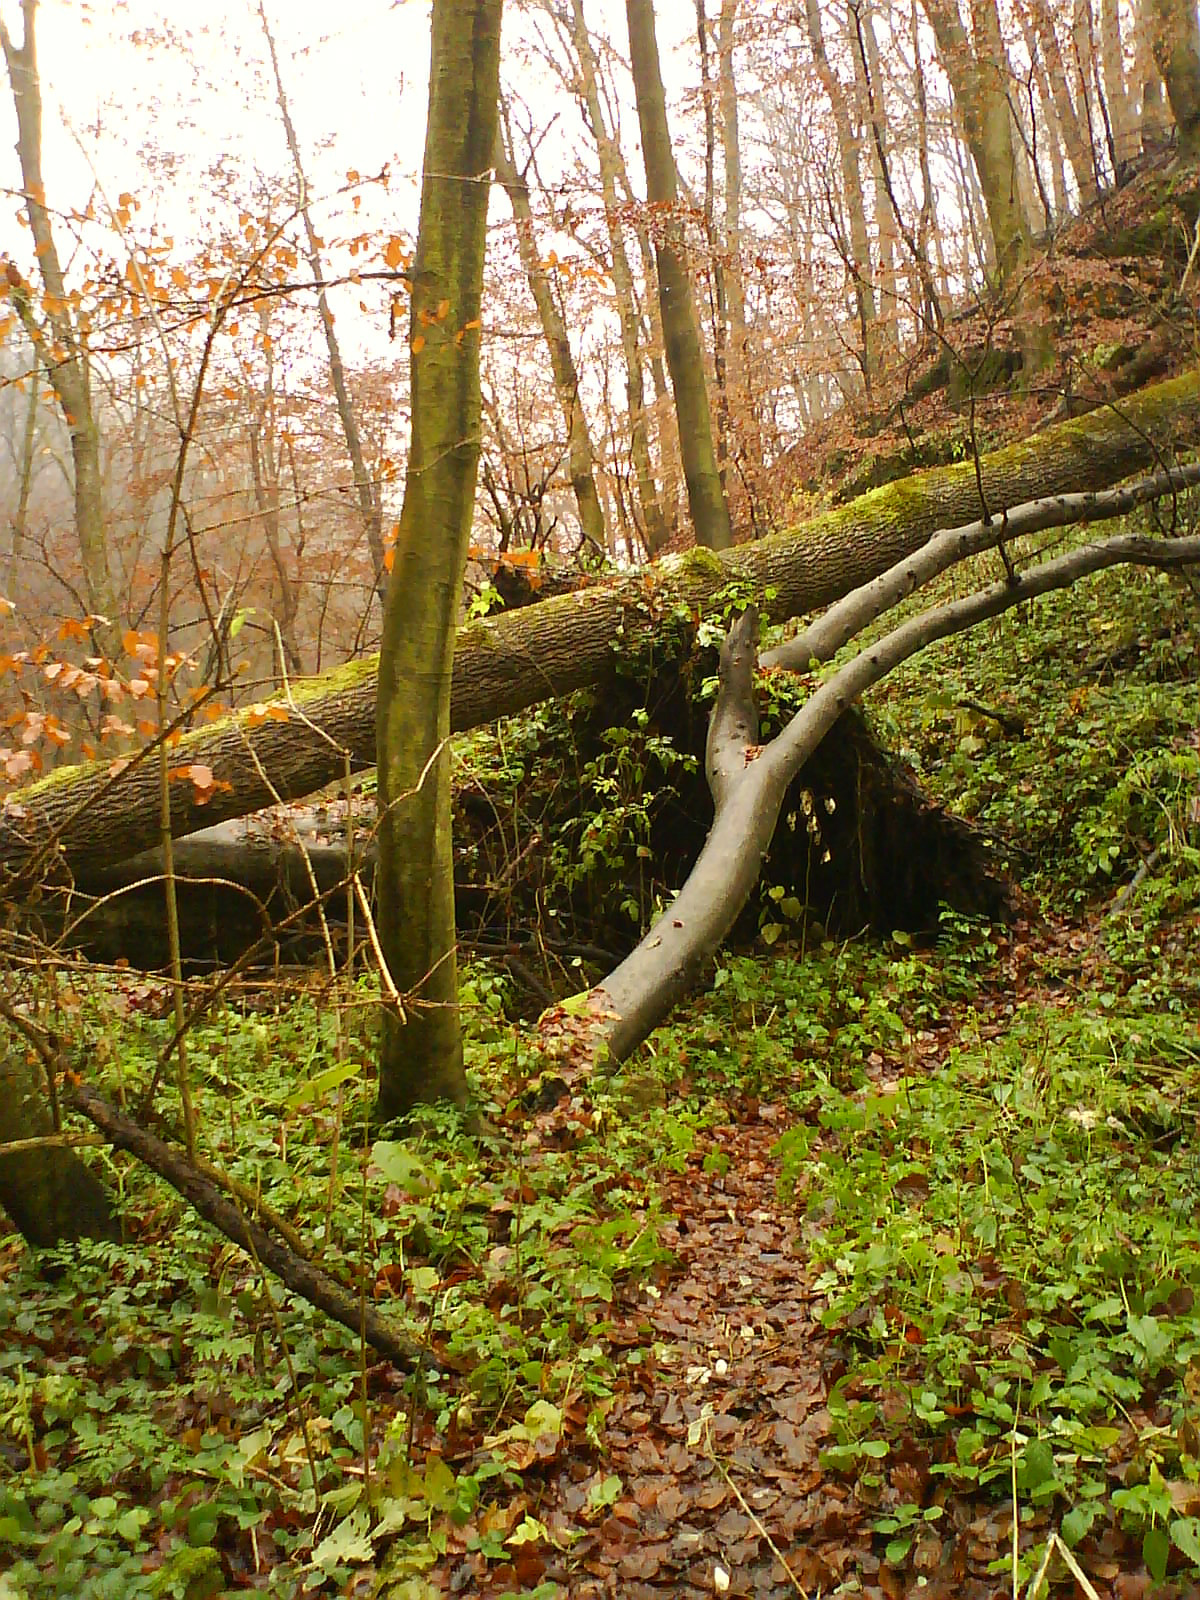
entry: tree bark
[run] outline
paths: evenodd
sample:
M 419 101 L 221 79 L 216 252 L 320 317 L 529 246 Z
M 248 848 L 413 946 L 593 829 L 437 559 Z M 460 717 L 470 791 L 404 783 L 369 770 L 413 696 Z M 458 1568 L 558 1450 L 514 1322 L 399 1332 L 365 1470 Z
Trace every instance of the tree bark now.
M 497 132 L 501 0 L 434 0 L 430 92 L 410 326 L 412 418 L 405 496 L 385 606 L 378 676 L 378 741 L 379 861 L 376 876 L 380 944 L 392 981 L 405 1003 L 383 1011 L 378 1101 L 380 1118 L 392 1118 L 421 1100 L 466 1099 L 458 1005 L 450 801 L 451 684 L 456 622 L 474 507 L 482 409 L 479 372 L 480 318 L 488 201 Z
M 1126 83 L 1123 46 L 1118 0 L 1100 0 L 1100 30 L 1103 82 L 1113 140 L 1116 169 L 1115 176 L 1119 182 L 1124 170 L 1136 154 L 1136 139 Z
M 479 620 L 458 630 L 450 725 L 460 731 L 573 690 L 605 684 L 615 669 L 614 641 L 628 654 L 655 642 L 665 612 L 699 617 L 715 592 L 736 578 L 762 597 L 763 613 L 778 622 L 827 605 L 922 545 L 936 529 L 960 524 L 978 514 L 980 485 L 991 515 L 1026 500 L 1116 483 L 1200 438 L 1200 370 L 1143 390 L 1122 403 L 1119 412 L 1107 408 L 1057 424 L 1042 434 L 980 458 L 979 474 L 971 461 L 916 474 L 788 530 L 716 556 L 700 549 L 520 610 Z M 314 790 L 341 776 L 347 755 L 355 766 L 370 766 L 376 757 L 375 660 L 368 660 L 293 686 L 294 705 L 280 704 L 274 717 L 254 709 L 185 735 L 172 757 L 175 766 L 208 765 L 220 786 L 202 804 L 192 783 L 178 779 L 172 786 L 172 829 L 178 836 Z M 0 816 L 0 884 L 69 871 L 82 878 L 158 842 L 158 789 L 153 762 L 142 760 L 113 775 L 107 761 L 63 770 L 11 795 Z
M 557 396 L 567 429 L 569 470 L 583 534 L 598 554 L 607 550 L 604 516 L 594 478 L 594 450 L 580 396 L 580 385 L 565 319 L 556 301 L 537 244 L 526 176 L 517 172 L 511 148 L 511 139 L 505 115 L 498 131 L 494 170 L 511 203 L 520 258 L 539 316 L 550 359 Z
M 44 366 L 68 429 L 72 453 L 75 520 L 88 605 L 97 620 L 92 627 L 102 651 L 114 659 L 120 648 L 120 630 L 116 625 L 117 610 L 109 563 L 103 500 L 100 435 L 93 408 L 86 342 L 70 316 L 70 304 L 52 227 L 42 173 L 42 105 L 35 36 L 36 0 L 22 0 L 23 38 L 19 48 L 0 19 L 0 38 L 10 79 L 18 127 L 17 149 L 21 165 L 25 205 L 44 289 L 40 319 L 29 290 L 14 263 L 7 266 L 8 290 L 40 364 Z
M 1097 190 L 1094 162 L 1089 136 L 1081 120 L 1083 108 L 1077 109 L 1071 98 L 1067 71 L 1056 29 L 1046 0 L 1030 0 L 1030 13 L 1045 64 L 1047 85 L 1052 96 L 1056 118 L 1066 149 L 1081 201 L 1085 206 L 1095 198 Z
M 868 394 L 879 368 L 877 344 L 876 307 L 865 206 L 861 175 L 859 140 L 852 125 L 846 88 L 831 68 L 825 44 L 819 0 L 806 0 L 806 23 L 815 66 L 833 113 L 842 181 L 842 195 L 848 227 L 848 247 L 845 263 L 855 303 L 861 341 L 863 374 Z
M 1154 56 L 1167 89 L 1167 95 L 1177 128 L 1179 154 L 1186 159 L 1194 157 L 1200 149 L 1200 29 L 1194 0 L 1149 0 L 1149 10 L 1154 26 L 1153 42 Z
M 571 0 L 571 15 L 556 13 L 571 41 L 579 68 L 578 90 L 597 151 L 602 196 L 611 253 L 611 265 L 625 370 L 630 448 L 646 550 L 652 559 L 665 546 L 671 532 L 663 511 L 661 493 L 653 471 L 649 449 L 641 335 L 641 322 L 620 212 L 620 187 L 625 173 L 621 149 L 609 129 L 600 100 L 597 65 L 583 9 L 583 0 Z
M 71 1149 L 45 1142 L 0 1155 L 0 1204 L 30 1246 L 41 1249 L 83 1238 L 119 1239 L 122 1231 L 108 1192 L 94 1172 Z M 41 1069 L 27 1058 L 24 1040 L 12 1038 L 0 1043 L 0 1143 L 52 1138 L 56 1133 Z
M 699 328 L 690 279 L 682 254 L 683 243 L 677 215 L 678 184 L 667 119 L 652 0 L 626 0 L 631 60 L 638 111 L 649 206 L 658 214 L 660 230 L 655 249 L 664 337 L 679 426 L 679 440 L 692 522 L 697 544 L 718 552 L 732 545 L 732 531 L 715 452 Z
M 1169 116 L 1164 100 L 1164 84 L 1155 58 L 1154 37 L 1156 27 L 1155 0 L 1135 0 L 1135 71 L 1138 130 L 1142 153 L 1151 153 L 1166 139 L 1169 129 Z
M 1010 75 L 994 0 L 971 0 L 972 40 L 968 39 L 956 0 L 923 0 L 934 33 L 942 65 L 950 81 L 968 145 L 982 190 L 995 252 L 995 271 L 999 285 L 1007 284 L 1020 267 L 1028 245 L 1028 226 L 1018 194 L 1016 157 L 1007 92 Z

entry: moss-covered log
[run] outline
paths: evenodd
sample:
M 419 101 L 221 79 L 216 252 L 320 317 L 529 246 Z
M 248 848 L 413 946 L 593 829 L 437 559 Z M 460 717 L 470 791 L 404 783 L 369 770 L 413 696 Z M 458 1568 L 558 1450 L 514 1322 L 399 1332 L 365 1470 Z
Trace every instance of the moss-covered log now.
M 94 1172 L 67 1146 L 35 1142 L 48 1139 L 55 1134 L 40 1066 L 28 1056 L 23 1041 L 12 1038 L 0 1039 L 0 1143 L 20 1142 L 26 1146 L 0 1155 L 0 1204 L 30 1246 L 40 1248 L 89 1237 L 120 1239 L 120 1225 L 106 1189 Z
M 1072 419 L 981 459 L 938 468 L 879 489 L 803 525 L 724 552 L 691 551 L 630 575 L 596 583 L 533 607 L 469 624 L 459 634 L 454 663 L 452 727 L 459 731 L 586 686 L 603 684 L 615 670 L 616 652 L 649 648 L 669 617 L 698 618 L 730 581 L 750 587 L 774 621 L 790 618 L 832 602 L 924 543 L 939 528 L 961 524 L 980 514 L 979 482 L 991 513 L 1048 494 L 1105 487 L 1150 464 L 1157 464 L 1200 437 L 1200 370 L 1146 389 L 1112 409 Z M 356 766 L 375 762 L 375 661 L 368 659 L 299 686 L 296 714 L 252 726 L 247 713 L 186 735 L 172 762 L 208 764 L 223 787 L 201 806 L 187 780 L 175 783 L 171 825 L 178 836 L 319 788 L 341 774 L 346 751 Z M 45 876 L 56 867 L 83 876 L 155 844 L 159 831 L 155 763 L 143 762 L 112 778 L 107 763 L 68 769 L 14 794 L 0 819 L 0 877 Z

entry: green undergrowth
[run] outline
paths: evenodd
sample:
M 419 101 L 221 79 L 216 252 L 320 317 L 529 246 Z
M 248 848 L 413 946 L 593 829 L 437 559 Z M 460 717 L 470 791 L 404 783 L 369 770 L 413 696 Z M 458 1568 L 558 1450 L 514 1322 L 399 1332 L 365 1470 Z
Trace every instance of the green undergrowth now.
M 4 1596 L 203 1596 L 266 1587 L 271 1594 L 341 1593 L 388 1551 L 395 1596 L 417 1595 L 448 1534 L 520 1486 L 513 1454 L 553 1455 L 568 1436 L 598 1434 L 613 1384 L 639 1351 L 613 1350 L 605 1334 L 613 1294 L 661 1261 L 654 1179 L 660 1161 L 651 1121 L 625 1117 L 623 1091 L 599 1083 L 542 1138 L 534 1133 L 540 1064 L 502 1020 L 497 981 L 483 969 L 468 977 L 469 1059 L 489 1128 L 474 1133 L 458 1113 L 436 1109 L 379 1137 L 364 1131 L 371 1095 L 367 993 L 349 1001 L 339 1062 L 332 1011 L 300 997 L 260 1015 L 222 1012 L 192 1036 L 190 1057 L 203 1152 L 295 1226 L 327 1267 L 356 1284 L 400 1331 L 433 1347 L 444 1370 L 408 1375 L 362 1351 L 358 1340 L 261 1275 L 245 1254 L 217 1237 L 165 1186 L 122 1158 L 106 1163 L 136 1237 L 49 1258 L 49 1279 L 12 1248 L 0 1286 L 0 1547 L 11 1554 Z M 161 1009 L 155 989 L 140 981 L 81 1008 L 77 1027 L 102 1030 L 103 1088 L 133 1108 L 170 1026 L 140 1008 Z M 340 1156 L 330 1192 L 335 1128 Z M 364 1478 L 364 1438 L 369 1439 L 370 1482 Z
M 912 659 L 875 690 L 869 702 L 884 743 L 908 756 L 934 793 L 1008 843 L 1014 868 L 1024 885 L 1046 894 L 1054 904 L 1081 907 L 1129 877 L 1145 860 L 1173 857 L 1176 891 L 1167 909 L 1184 907 L 1200 874 L 1194 811 L 1200 769 L 1200 636 L 1197 593 L 1180 577 L 1121 566 L 1005 614 L 969 633 L 954 636 Z M 1000 577 L 999 560 L 993 554 L 940 581 L 936 599 Z M 1145 532 L 1137 518 L 1124 525 Z
M 1200 1565 L 1200 1314 L 1200 1154 L 1194 1139 L 1200 1105 L 1200 1045 L 1193 1000 L 1164 1008 L 1152 995 L 1038 995 L 962 1017 L 952 1049 L 932 1064 L 904 1044 L 882 1069 L 846 1086 L 829 1062 L 816 1071 L 801 1116 L 780 1142 L 783 1190 L 794 1202 L 822 1301 L 821 1321 L 844 1338 L 848 1368 L 828 1400 L 838 1443 L 824 1456 L 829 1469 L 884 1486 L 898 1460 L 956 1489 L 975 1485 L 1007 1497 L 1013 1485 L 1029 1509 L 1050 1511 L 1069 1545 L 1116 1515 L 1142 1532 L 1146 1565 L 1160 1578 L 1170 1558 Z

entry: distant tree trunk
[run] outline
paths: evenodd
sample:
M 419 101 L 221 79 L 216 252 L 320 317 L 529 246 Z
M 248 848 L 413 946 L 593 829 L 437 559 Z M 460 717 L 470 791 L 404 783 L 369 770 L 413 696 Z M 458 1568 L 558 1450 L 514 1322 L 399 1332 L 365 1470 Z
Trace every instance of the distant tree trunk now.
M 1118 0 L 1100 0 L 1101 56 L 1104 90 L 1112 132 L 1117 171 L 1114 175 L 1119 179 L 1125 166 L 1135 155 L 1135 135 L 1125 78 L 1124 57 Z
M 1200 29 L 1194 0 L 1149 0 L 1149 12 L 1154 24 L 1153 45 L 1155 59 L 1166 86 L 1168 98 L 1177 129 L 1179 153 L 1188 160 L 1200 151 Z
M 1022 8 L 1018 15 L 1038 97 L 1040 118 L 1031 110 L 1030 116 L 1036 138 L 1036 155 L 1044 156 L 1050 171 L 1053 217 L 1063 218 L 1068 214 L 1070 207 L 1066 178 L 1062 131 L 1056 107 L 1055 91 L 1051 87 L 1043 55 L 1028 8 Z
M 900 349 L 900 304 L 897 286 L 898 208 L 892 205 L 888 159 L 889 134 L 873 5 L 863 3 L 856 16 L 849 7 L 847 13 L 847 45 L 854 63 L 860 125 L 869 131 L 874 201 L 873 205 L 879 255 L 877 312 L 880 349 L 894 353 Z
M 914 254 L 923 291 L 925 322 L 940 330 L 943 325 L 942 299 L 949 294 L 949 285 L 943 261 L 940 270 L 941 284 L 940 293 L 935 284 L 930 259 L 930 239 L 935 240 L 935 249 L 940 250 L 940 232 L 937 228 L 929 149 L 928 110 L 920 44 L 920 22 L 916 0 L 910 0 L 910 27 L 914 58 L 914 74 L 917 115 L 918 152 L 922 186 L 920 217 Z
M 10 518 L 10 546 L 7 564 L 7 591 L 5 598 L 11 600 L 16 590 L 28 528 L 28 509 L 32 489 L 39 397 L 39 372 L 35 355 L 34 368 L 31 374 L 18 462 L 18 482 L 16 504 Z
M 385 602 L 378 680 L 378 751 L 379 863 L 376 875 L 380 943 L 403 1008 L 384 1004 L 377 1113 L 389 1118 L 422 1101 L 466 1098 L 458 1004 L 450 802 L 450 693 L 457 615 L 472 520 L 480 442 L 480 318 L 488 200 L 497 131 L 501 0 L 434 0 L 428 117 L 410 325 L 412 420 L 407 478 L 392 577 Z
M 94 634 L 103 652 L 114 658 L 120 649 L 121 630 L 117 625 L 117 604 L 111 578 L 103 500 L 100 435 L 92 402 L 88 356 L 84 335 L 71 319 L 71 306 L 52 229 L 42 173 L 42 107 L 35 38 L 36 0 L 22 0 L 23 38 L 19 48 L 0 19 L 0 37 L 11 85 L 18 126 L 17 150 L 21 166 L 25 205 L 44 289 L 40 317 L 32 295 L 15 264 L 7 263 L 9 295 L 54 391 L 69 433 L 73 463 L 75 520 L 88 606 L 93 614 L 107 620 L 94 625 Z
M 679 441 L 696 543 L 716 551 L 732 545 L 732 529 L 718 471 L 698 323 L 689 275 L 683 258 L 681 232 L 676 212 L 678 205 L 677 177 L 670 139 L 658 53 L 652 0 L 626 0 L 631 59 L 646 175 L 648 202 L 662 214 L 655 250 L 665 344 L 679 425 Z
M 847 90 L 831 67 L 825 45 L 819 0 L 806 0 L 806 23 L 815 66 L 823 88 L 831 104 L 837 138 L 843 200 L 846 210 L 849 249 L 846 264 L 856 305 L 862 349 L 863 374 L 869 394 L 879 368 L 877 313 L 865 205 L 862 186 L 859 142 L 851 118 Z
M 604 516 L 594 478 L 594 454 L 587 420 L 580 397 L 580 385 L 564 316 L 554 296 L 537 244 L 527 181 L 515 166 L 506 115 L 502 117 L 495 153 L 495 172 L 509 199 L 512 208 L 521 262 L 538 312 L 550 358 L 556 392 L 567 429 L 569 471 L 584 536 L 599 553 L 607 549 Z
M 701 91 L 704 132 L 704 186 L 703 211 L 708 257 L 707 270 L 711 287 L 710 304 L 716 397 L 716 446 L 718 470 L 723 495 L 727 495 L 727 470 L 730 451 L 730 404 L 727 365 L 728 323 L 725 266 L 716 222 L 715 192 L 716 109 L 709 43 L 709 25 L 706 13 L 706 0 L 695 0 L 697 31 L 701 68 Z
M 297 138 L 284 88 L 274 40 L 263 5 L 259 0 L 259 16 L 268 47 L 275 81 L 279 108 L 300 191 L 299 202 L 305 229 L 310 273 L 318 286 L 317 303 L 328 354 L 329 368 L 373 569 L 375 590 L 382 601 L 386 577 L 382 531 L 382 499 L 379 485 L 368 471 L 355 409 L 349 393 L 333 316 L 324 286 L 324 267 L 319 240 L 311 216 L 308 188 Z
M 1070 94 L 1067 66 L 1063 58 L 1057 32 L 1046 0 L 1029 0 L 1029 9 L 1045 65 L 1045 76 L 1052 97 L 1056 121 L 1062 135 L 1081 201 L 1088 204 L 1096 197 L 1097 187 L 1090 138 L 1082 121 L 1083 107 L 1077 111 Z M 1077 80 L 1078 74 L 1073 65 L 1071 75 Z
M 262 392 L 254 408 L 248 436 L 252 477 L 256 501 L 279 590 L 279 609 L 275 619 L 288 670 L 293 676 L 304 671 L 296 629 L 299 596 L 291 575 L 282 545 L 280 517 L 279 468 L 275 445 L 276 429 L 273 345 L 269 330 L 269 302 L 261 302 L 259 315 L 266 370 Z
M 999 286 L 1007 284 L 1019 270 L 1028 248 L 1028 225 L 1019 197 L 1016 154 L 1008 96 L 1009 70 L 994 0 L 971 0 L 972 40 L 968 38 L 955 0 L 923 0 L 936 39 L 942 66 L 949 78 L 983 196 L 995 253 L 995 275 Z
M 581 98 L 597 151 L 603 201 L 612 259 L 611 263 L 625 369 L 630 450 L 646 547 L 651 558 L 663 548 L 670 534 L 651 461 L 648 441 L 640 319 L 620 214 L 619 188 L 624 170 L 621 149 L 609 130 L 599 95 L 596 62 L 583 10 L 583 0 L 571 0 L 571 15 L 563 24 L 569 31 L 579 67 Z
M 718 72 L 724 182 L 724 230 L 727 255 L 726 292 L 729 321 L 728 380 L 733 406 L 743 431 L 750 437 L 750 451 L 757 456 L 754 446 L 753 404 L 749 386 L 745 292 L 741 255 L 742 171 L 740 149 L 738 98 L 734 69 L 734 34 L 739 0 L 721 0 L 718 43 Z

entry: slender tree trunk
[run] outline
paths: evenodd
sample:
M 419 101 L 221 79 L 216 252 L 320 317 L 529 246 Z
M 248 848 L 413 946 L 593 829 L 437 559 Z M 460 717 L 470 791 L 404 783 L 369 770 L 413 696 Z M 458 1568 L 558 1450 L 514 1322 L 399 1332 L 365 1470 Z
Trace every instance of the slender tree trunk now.
M 368 471 L 355 409 L 349 393 L 333 316 L 324 286 L 317 289 L 317 304 L 327 347 L 330 374 L 374 572 L 375 588 L 382 602 L 386 577 L 382 533 L 382 502 L 379 484 Z M 277 100 L 300 192 L 299 202 L 305 230 L 310 271 L 315 284 L 324 285 L 324 268 L 319 241 L 311 216 L 307 181 L 284 87 L 274 39 L 261 0 L 259 16 L 268 47 L 277 91 Z
M 920 24 L 916 0 L 910 0 L 910 24 L 914 63 L 914 79 L 917 110 L 918 153 L 922 187 L 921 206 L 916 245 L 914 254 L 924 294 L 924 316 L 926 323 L 940 330 L 943 325 L 942 299 L 949 294 L 949 284 L 944 262 L 939 255 L 941 286 L 940 293 L 935 283 L 930 260 L 930 239 L 934 238 L 936 250 L 940 251 L 940 231 L 937 227 L 929 149 L 928 109 L 920 44 Z
M 727 495 L 727 471 L 730 452 L 730 402 L 727 367 L 728 315 L 724 264 L 715 213 L 716 94 L 712 78 L 706 0 L 695 0 L 698 44 L 701 66 L 701 91 L 704 132 L 704 188 L 703 211 L 707 249 L 716 400 L 716 446 L 718 469 L 723 495 Z
M 755 456 L 756 431 L 749 385 L 745 293 L 741 256 L 742 169 L 741 165 L 738 100 L 734 68 L 734 38 L 739 0 L 721 0 L 718 42 L 719 98 L 724 176 L 724 231 L 727 256 L 726 293 L 729 320 L 728 379 L 733 405 L 748 440 L 748 450 Z
M 1035 119 L 1036 151 L 1045 157 L 1050 173 L 1053 215 L 1061 219 L 1068 214 L 1070 207 L 1066 178 L 1062 133 L 1056 106 L 1055 92 L 1051 87 L 1037 34 L 1027 9 L 1021 9 L 1020 20 L 1026 49 L 1031 61 L 1033 77 L 1039 101 L 1040 119 Z
M 7 598 L 11 600 L 16 590 L 28 527 L 28 512 L 33 480 L 34 453 L 36 444 L 39 388 L 39 370 L 36 361 L 30 377 L 29 393 L 26 407 L 18 469 L 19 478 L 16 505 L 10 520 L 10 547 L 7 566 Z
M 495 172 L 509 199 L 512 208 L 521 262 L 538 312 L 551 363 L 557 397 L 567 429 L 569 471 L 584 536 L 599 553 L 606 550 L 605 521 L 595 483 L 593 446 L 580 395 L 580 385 L 564 316 L 556 300 L 537 243 L 527 181 L 514 164 L 506 115 L 498 134 L 495 156 Z
M 378 680 L 378 747 L 379 863 L 376 879 L 381 949 L 401 1002 L 384 1007 L 378 1097 L 379 1116 L 391 1118 L 419 1101 L 466 1097 L 458 1007 L 450 803 L 450 693 L 457 612 L 473 514 L 481 425 L 479 365 L 482 286 L 489 187 L 496 142 L 501 0 L 434 0 L 429 105 L 410 325 L 412 426 L 404 502 L 385 608 Z
M 883 79 L 872 4 L 864 3 L 856 14 L 847 10 L 847 46 L 854 62 L 860 126 L 871 129 L 870 139 L 875 221 L 879 255 L 877 316 L 880 323 L 880 348 L 894 353 L 900 349 L 900 305 L 897 287 L 897 263 L 899 208 L 893 204 L 888 156 L 888 131 Z
M 995 254 L 995 276 L 1000 287 L 1009 282 L 1022 264 L 1028 245 L 1028 225 L 1020 202 L 1011 115 L 1008 99 L 1009 71 L 994 0 L 971 0 L 973 43 L 969 40 L 955 0 L 923 0 L 936 39 L 943 68 L 949 78 L 983 197 Z
M 1118 0 L 1100 0 L 1100 33 L 1104 91 L 1111 125 L 1117 171 L 1114 175 L 1119 179 L 1124 168 L 1136 155 L 1136 137 L 1125 79 L 1124 56 Z
M 640 318 L 620 213 L 619 191 L 625 168 L 620 148 L 609 130 L 599 95 L 597 66 L 583 9 L 583 0 L 571 0 L 571 13 L 561 21 L 572 42 L 579 69 L 583 105 L 596 147 L 610 248 L 613 279 L 625 369 L 630 450 L 646 547 L 651 558 L 664 547 L 670 534 L 651 461 L 648 438 Z
M 1093 156 L 1081 106 L 1078 112 L 1070 94 L 1069 78 L 1078 79 L 1073 62 L 1070 75 L 1062 55 L 1059 39 L 1046 0 L 1029 0 L 1029 11 L 1045 67 L 1044 78 L 1052 97 L 1055 120 L 1062 136 L 1081 201 L 1086 205 L 1095 198 L 1097 191 Z
M 1177 127 L 1179 152 L 1187 160 L 1200 150 L 1200 29 L 1194 0 L 1148 0 L 1147 8 L 1153 29 L 1154 57 L 1166 86 L 1169 103 Z
M 92 403 L 88 357 L 84 337 L 71 318 L 68 295 L 47 206 L 42 170 L 42 106 L 35 37 L 36 0 L 22 0 L 23 38 L 19 48 L 0 19 L 0 36 L 14 100 L 25 205 L 44 289 L 40 314 L 16 266 L 8 263 L 7 276 L 11 297 L 38 359 L 45 369 L 68 428 L 72 454 L 75 521 L 88 605 L 92 614 L 106 620 L 94 624 L 94 634 L 103 652 L 115 658 L 120 646 L 120 629 L 116 626 L 117 606 L 111 578 L 103 498 L 100 435 Z
M 856 307 L 862 342 L 863 369 L 868 393 L 879 369 L 879 333 L 865 205 L 862 186 L 859 141 L 852 123 L 847 90 L 831 67 L 825 45 L 819 0 L 806 0 L 806 23 L 817 73 L 831 105 L 837 137 L 843 196 L 848 224 L 849 258 L 846 263 Z
M 655 249 L 664 337 L 679 425 L 679 439 L 692 522 L 697 543 L 715 551 L 732 545 L 732 531 L 716 459 L 698 323 L 689 275 L 682 254 L 683 242 L 676 212 L 678 205 L 677 177 L 670 139 L 658 53 L 652 0 L 626 0 L 631 59 L 646 174 L 648 203 L 661 215 L 659 239 Z

